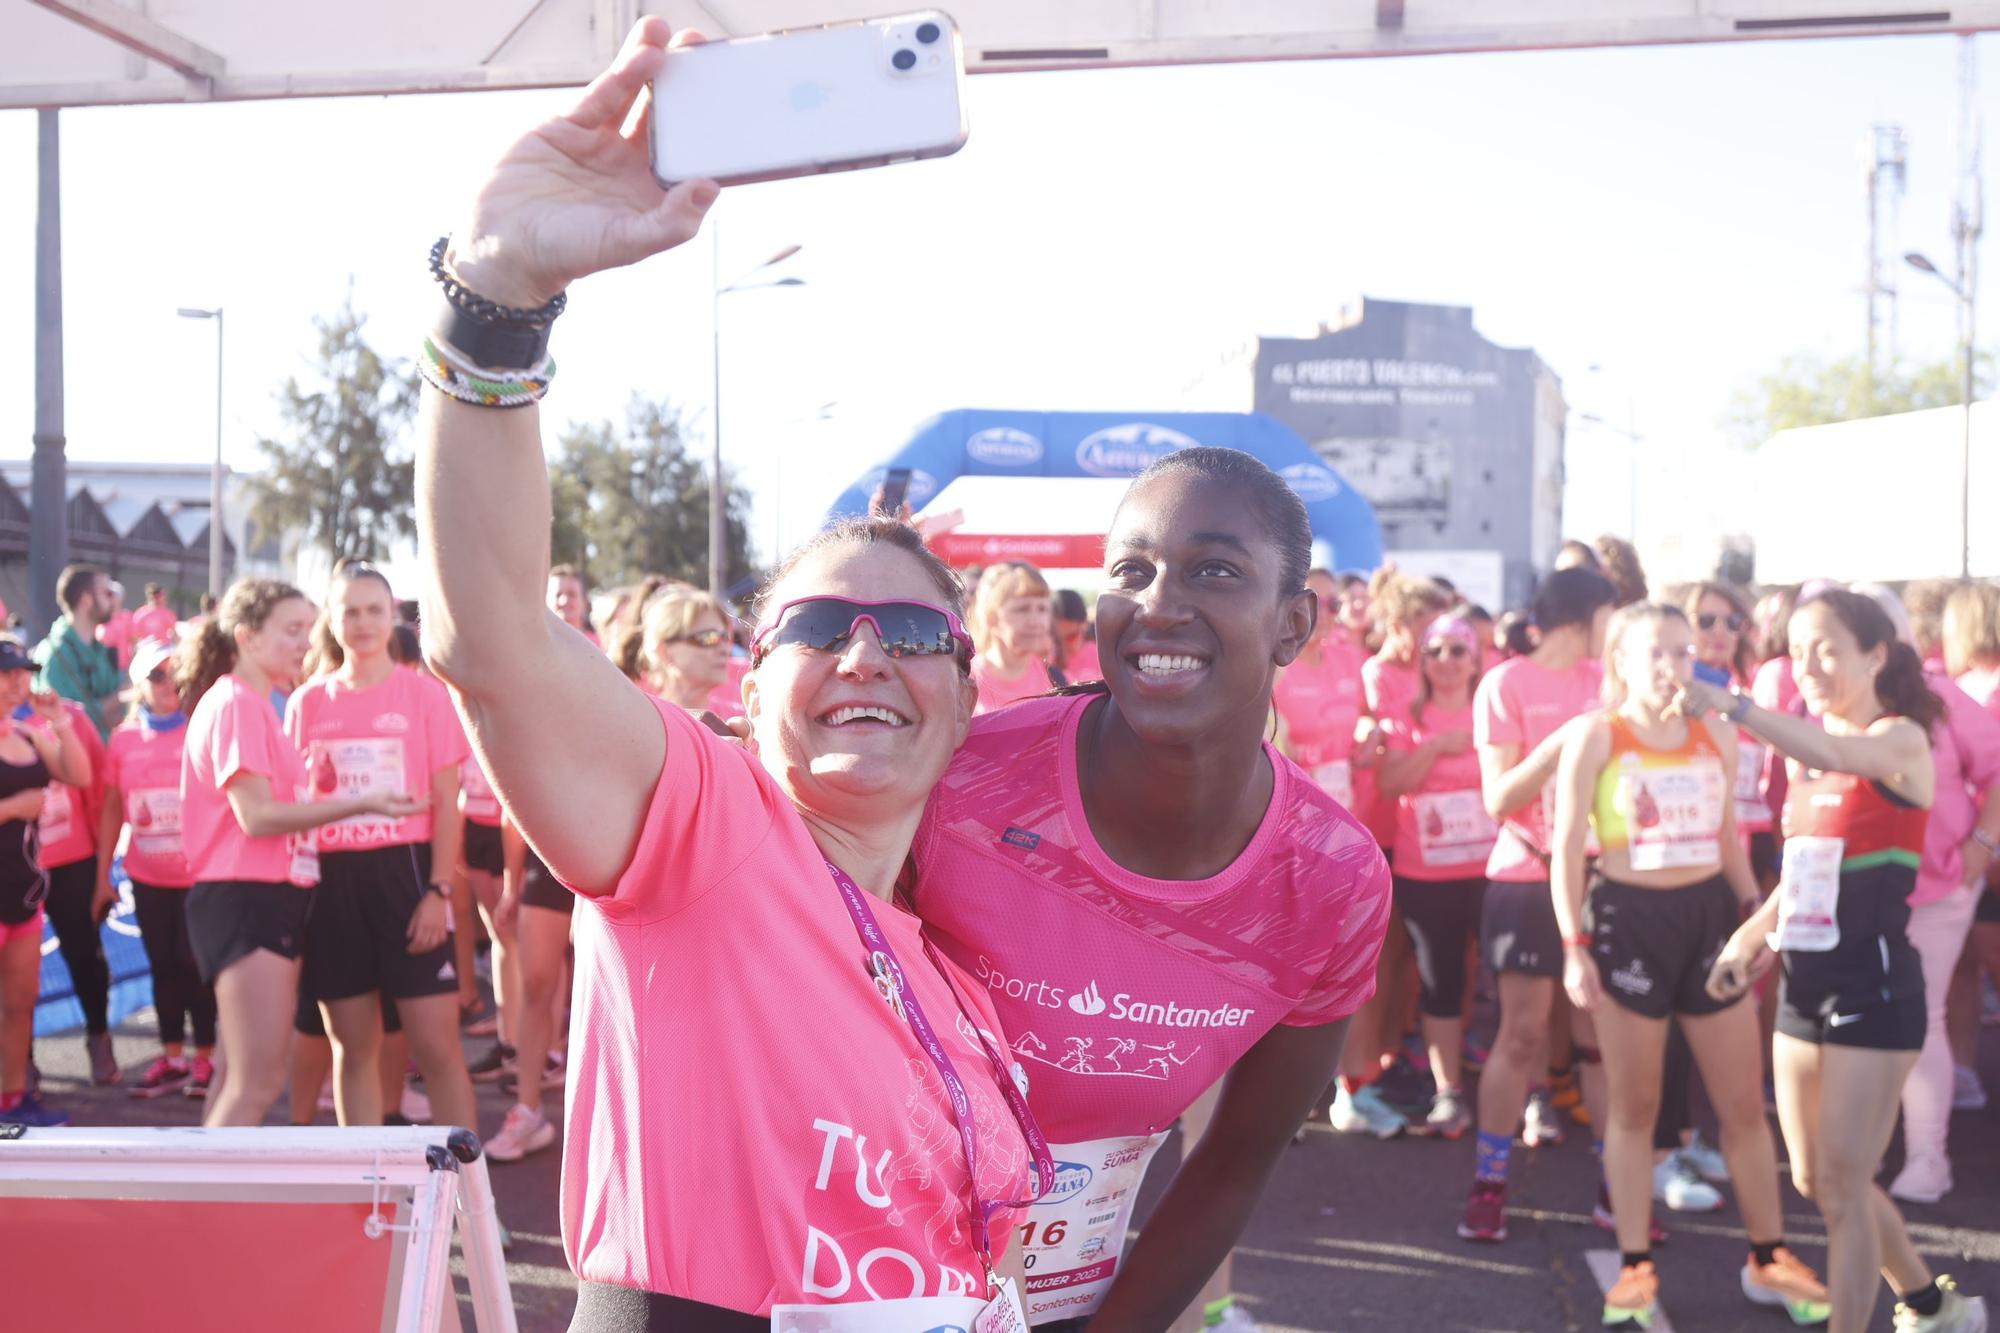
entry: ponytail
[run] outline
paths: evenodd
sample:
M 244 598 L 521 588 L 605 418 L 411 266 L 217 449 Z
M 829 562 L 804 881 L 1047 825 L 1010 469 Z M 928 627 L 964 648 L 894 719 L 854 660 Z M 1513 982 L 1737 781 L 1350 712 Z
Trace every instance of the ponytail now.
M 621 623 L 609 654 L 614 665 L 629 678 L 643 687 L 647 686 L 643 673 L 643 648 L 644 644 L 643 617 L 635 615 Z
M 1874 687 L 1878 699 L 1889 712 L 1912 719 L 1929 734 L 1945 716 L 1946 705 L 1928 683 L 1922 661 L 1914 647 L 1898 638 L 1889 642 L 1883 670 L 1875 677 Z
M 178 684 L 182 709 L 190 714 L 210 688 L 237 665 L 238 655 L 235 633 L 238 628 L 261 629 L 278 606 L 289 599 L 305 600 L 304 594 L 291 584 L 272 579 L 244 578 L 231 585 L 215 613 L 205 621 L 179 653 Z

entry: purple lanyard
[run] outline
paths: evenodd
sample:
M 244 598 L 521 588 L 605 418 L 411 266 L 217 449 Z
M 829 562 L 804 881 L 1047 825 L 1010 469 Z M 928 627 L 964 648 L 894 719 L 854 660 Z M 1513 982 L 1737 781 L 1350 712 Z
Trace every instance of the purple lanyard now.
M 994 1266 L 989 1232 L 992 1217 L 1003 1209 L 1026 1206 L 1049 1193 L 1055 1181 L 1051 1150 L 1011 1072 L 974 1020 L 967 1020 L 994 1070 L 997 1083 L 1033 1155 L 1037 1186 L 1030 1198 L 1008 1202 L 980 1200 L 977 1173 L 976 1124 L 967 1091 L 951 1059 L 928 1020 L 862 890 L 843 870 L 829 862 L 827 867 L 842 896 L 864 946 L 870 950 L 869 966 L 879 991 L 910 1027 L 935 1067 L 950 1100 L 965 1153 L 980 1256 L 992 1281 Z

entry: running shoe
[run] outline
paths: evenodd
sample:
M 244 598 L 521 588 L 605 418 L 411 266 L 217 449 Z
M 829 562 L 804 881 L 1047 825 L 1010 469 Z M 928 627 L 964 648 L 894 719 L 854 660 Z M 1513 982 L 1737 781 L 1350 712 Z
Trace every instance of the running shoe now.
M 155 1059 L 146 1069 L 138 1081 L 129 1091 L 129 1096 L 135 1099 L 151 1099 L 166 1095 L 184 1086 L 190 1078 L 191 1068 L 185 1060 L 162 1056 Z
M 118 1083 L 122 1077 L 113 1049 L 111 1035 L 107 1032 L 87 1035 L 86 1044 L 91 1066 L 92 1084 L 99 1086 L 106 1086 Z
M 183 1090 L 185 1096 L 191 1099 L 205 1099 L 210 1091 L 214 1076 L 214 1065 L 210 1059 L 197 1055 L 191 1063 L 191 1077 Z
M 499 1162 L 514 1162 L 533 1152 L 548 1148 L 556 1139 L 556 1129 L 539 1110 L 516 1104 L 507 1113 L 500 1130 L 484 1144 L 485 1156 Z
M 562 1057 L 552 1051 L 545 1059 L 541 1088 L 544 1093 L 562 1089 L 565 1082 L 565 1065 Z M 503 1095 L 514 1096 L 518 1095 L 519 1081 L 516 1073 L 511 1069 L 499 1078 L 496 1086 Z
M 1473 1123 L 1472 1111 L 1463 1092 L 1447 1089 L 1434 1097 L 1428 1116 L 1419 1128 L 1422 1134 L 1453 1140 L 1459 1139 Z
M 1607 1187 L 1600 1176 L 1597 1198 L 1593 1208 L 1592 1221 L 1599 1229 L 1616 1234 L 1616 1221 L 1609 1199 Z M 1669 1234 L 1659 1221 L 1656 1214 L 1649 1214 L 1649 1245 L 1654 1248 L 1662 1247 L 1670 1239 Z
M 1770 1265 L 1758 1265 L 1753 1252 L 1742 1269 L 1740 1278 L 1743 1295 L 1753 1303 L 1766 1306 L 1782 1306 L 1795 1324 L 1803 1326 L 1822 1324 L 1829 1320 L 1831 1308 L 1829 1291 L 1813 1271 L 1787 1248 L 1779 1246 Z
M 495 1082 L 505 1073 L 514 1070 L 516 1055 L 514 1047 L 504 1042 L 497 1042 L 486 1054 L 468 1066 L 468 1073 L 473 1083 Z
M 1672 1152 L 1652 1168 L 1652 1190 L 1654 1199 L 1679 1212 L 1711 1212 L 1723 1208 L 1724 1201 L 1719 1191 L 1705 1181 L 1692 1165 L 1685 1160 L 1679 1152 Z
M 431 1122 L 433 1114 L 432 1105 L 425 1092 L 405 1082 L 398 1110 L 412 1123 L 427 1124 Z
M 1907 1160 L 1903 1168 L 1888 1187 L 1890 1196 L 1901 1201 L 1922 1204 L 1935 1204 L 1952 1190 L 1954 1183 L 1949 1159 L 1940 1154 L 1923 1154 Z
M 1475 1178 L 1456 1234 L 1465 1240 L 1498 1243 L 1507 1238 L 1505 1215 L 1505 1183 Z
M 1396 1136 L 1409 1127 L 1407 1119 L 1384 1100 L 1372 1083 L 1351 1094 L 1343 1081 L 1339 1086 L 1329 1114 L 1330 1123 L 1336 1131 L 1346 1134 L 1364 1134 L 1385 1140 Z
M 1536 1089 L 1530 1093 L 1524 1113 L 1520 1140 L 1527 1146 L 1560 1145 L 1564 1140 L 1562 1120 L 1553 1103 L 1549 1089 Z
M 1602 1321 L 1605 1326 L 1650 1328 L 1657 1314 L 1659 1283 L 1655 1266 L 1649 1259 L 1623 1267 L 1617 1281 L 1606 1294 Z
M 1965 1066 L 1954 1066 L 1954 1078 L 1952 1110 L 1983 1110 L 1988 1104 L 1988 1095 L 1976 1070 Z
M 0 1111 L 0 1124 L 10 1124 L 38 1128 L 49 1128 L 65 1126 L 70 1123 L 69 1114 L 43 1104 L 38 1095 L 28 1094 L 11 1109 Z
M 1923 1315 L 1900 1301 L 1895 1307 L 1893 1321 L 1894 1333 L 1985 1333 L 1989 1326 L 1986 1303 L 1983 1298 L 1962 1296 L 1951 1276 L 1939 1274 L 1934 1283 L 1943 1295 L 1941 1307 L 1935 1315 Z
M 1697 1130 L 1685 1146 L 1679 1150 L 1679 1156 L 1704 1179 L 1715 1184 L 1726 1183 L 1730 1178 L 1726 1160 L 1717 1146 L 1707 1142 Z

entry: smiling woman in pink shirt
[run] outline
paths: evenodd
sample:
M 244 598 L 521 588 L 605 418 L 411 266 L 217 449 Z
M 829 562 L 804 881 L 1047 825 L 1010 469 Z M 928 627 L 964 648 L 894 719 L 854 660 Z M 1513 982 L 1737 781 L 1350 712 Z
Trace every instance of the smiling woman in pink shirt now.
M 560 1213 L 566 1255 L 581 1280 L 574 1329 L 768 1330 L 781 1307 L 812 1304 L 818 1328 L 854 1327 L 853 1303 L 945 1297 L 906 1326 L 970 1325 L 986 1301 L 1019 1204 L 1054 1177 L 983 986 L 923 944 L 917 920 L 892 901 L 927 796 L 965 733 L 975 701 L 955 579 L 909 526 L 878 519 L 831 528 L 785 564 L 766 593 L 744 690 L 749 744 L 724 742 L 680 708 L 645 694 L 543 606 L 551 500 L 538 411 L 529 401 L 505 411 L 430 363 L 417 462 L 420 547 L 427 562 L 426 648 L 456 699 L 496 790 L 551 873 L 575 890 L 576 978 Z M 661 192 L 649 168 L 644 136 L 619 132 L 666 55 L 667 24 L 649 17 L 574 109 L 526 134 L 504 157 L 441 258 L 466 290 L 516 311 L 545 305 L 577 277 L 642 259 L 692 238 L 717 189 L 704 181 Z

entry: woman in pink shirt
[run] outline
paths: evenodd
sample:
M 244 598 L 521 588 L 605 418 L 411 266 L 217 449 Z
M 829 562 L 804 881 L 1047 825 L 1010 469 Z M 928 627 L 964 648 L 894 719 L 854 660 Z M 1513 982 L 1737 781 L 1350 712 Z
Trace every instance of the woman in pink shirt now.
M 632 664 L 642 685 L 656 695 L 693 713 L 708 709 L 714 693 L 727 682 L 731 657 L 730 615 L 720 601 L 703 590 L 678 586 L 661 589 L 644 607 L 630 633 L 635 640 Z
M 336 1102 L 341 1124 L 380 1125 L 384 1109 L 378 1060 L 383 1034 L 382 1000 L 393 1000 L 413 1058 L 422 1072 L 437 1124 L 474 1126 L 476 1113 L 459 1034 L 458 978 L 450 935 L 450 880 L 462 860 L 462 819 L 458 807 L 460 765 L 469 755 L 466 738 L 442 685 L 416 668 L 399 666 L 390 654 L 395 604 L 388 580 L 371 564 L 356 562 L 336 572 L 316 636 L 321 672 L 290 695 L 285 732 L 305 757 L 313 788 L 321 797 L 391 793 L 419 802 L 419 810 L 397 817 L 354 815 L 319 829 L 320 876 L 304 960 L 304 990 L 318 1006 L 334 1049 Z
M 1280 748 L 1338 803 L 1352 811 L 1356 804 L 1356 768 L 1373 765 L 1375 751 L 1371 746 L 1357 765 L 1357 727 L 1367 712 L 1361 654 L 1338 628 L 1334 616 L 1338 605 L 1333 574 L 1316 568 L 1307 574 L 1307 585 L 1319 601 L 1319 617 L 1310 638 L 1292 662 L 1279 671 L 1273 691 L 1273 704 L 1281 724 Z
M 577 892 L 575 993 L 561 1207 L 565 1251 L 581 1282 L 573 1329 L 769 1329 L 782 1306 L 823 1305 L 813 1322 L 834 1329 L 847 1302 L 948 1297 L 918 1328 L 973 1322 L 1032 1177 L 1046 1193 L 1055 1178 L 980 984 L 924 945 L 917 921 L 893 900 L 925 799 L 966 730 L 975 700 L 955 578 L 906 524 L 854 520 L 824 532 L 779 570 L 765 598 L 745 691 L 749 744 L 726 743 L 681 709 L 638 690 L 543 607 L 550 491 L 536 406 L 498 410 L 428 362 L 418 458 L 419 547 L 428 563 L 427 650 L 456 695 L 498 792 L 548 869 Z M 707 181 L 660 191 L 641 135 L 620 132 L 665 58 L 666 22 L 643 19 L 614 65 L 569 112 L 525 135 L 504 157 L 441 258 L 462 288 L 515 311 L 545 305 L 573 280 L 688 241 L 717 192 Z
M 1989 862 L 1984 893 L 1979 894 L 1973 925 L 1953 977 L 1947 1008 L 1946 1024 L 1955 1064 L 1953 1109 L 1984 1109 L 1988 1097 L 1975 1068 L 1981 1020 L 1980 977 L 1982 973 L 2000 987 L 2000 866 Z M 1960 688 L 1995 715 L 2000 717 L 2000 588 L 1990 584 L 1968 584 L 1957 588 L 1947 601 L 1942 624 L 1944 654 Z
M 1460 1076 L 1469 946 L 1477 936 L 1486 883 L 1485 867 L 1498 831 L 1482 802 L 1479 763 L 1473 748 L 1473 694 L 1481 674 L 1480 638 L 1472 623 L 1447 615 L 1431 623 L 1421 646 L 1423 680 L 1417 697 L 1401 716 L 1384 719 L 1389 748 L 1379 779 L 1383 796 L 1396 801 L 1398 826 L 1394 884 L 1398 911 L 1413 946 L 1421 984 L 1422 1024 L 1437 1092 L 1423 1131 L 1451 1139 L 1461 1138 L 1474 1119 Z
M 1044 661 L 1054 653 L 1051 590 L 1039 571 L 1027 562 L 1007 561 L 988 567 L 980 580 L 969 624 L 978 650 L 971 669 L 978 692 L 977 713 L 990 712 L 1016 700 L 1038 696 L 1055 688 Z
M 182 843 L 180 782 L 187 723 L 174 678 L 174 646 L 165 640 L 144 639 L 135 651 L 130 672 L 136 693 L 129 719 L 113 733 L 108 746 L 98 841 L 104 848 L 115 848 L 128 825 L 132 835 L 123 860 L 149 965 L 162 1050 L 132 1089 L 133 1097 L 152 1098 L 183 1089 L 189 1097 L 205 1097 L 211 1085 L 216 1034 L 216 1002 L 213 986 L 202 978 L 187 934 L 186 902 L 194 880 Z M 100 889 L 108 894 L 111 857 L 100 857 Z M 192 1063 L 186 1057 L 185 1040 L 191 1019 L 195 1051 Z
M 394 818 L 414 810 L 414 801 L 384 790 L 315 801 L 304 760 L 287 737 L 271 699 L 273 691 L 297 679 L 308 651 L 314 608 L 296 588 L 276 580 L 244 579 L 231 586 L 213 617 L 204 623 L 180 663 L 180 698 L 189 713 L 179 788 L 183 851 L 194 879 L 185 906 L 189 941 L 204 981 L 215 987 L 221 1056 L 203 1122 L 209 1125 L 258 1125 L 287 1084 L 287 1061 L 312 889 L 320 877 L 314 829 L 365 812 Z

